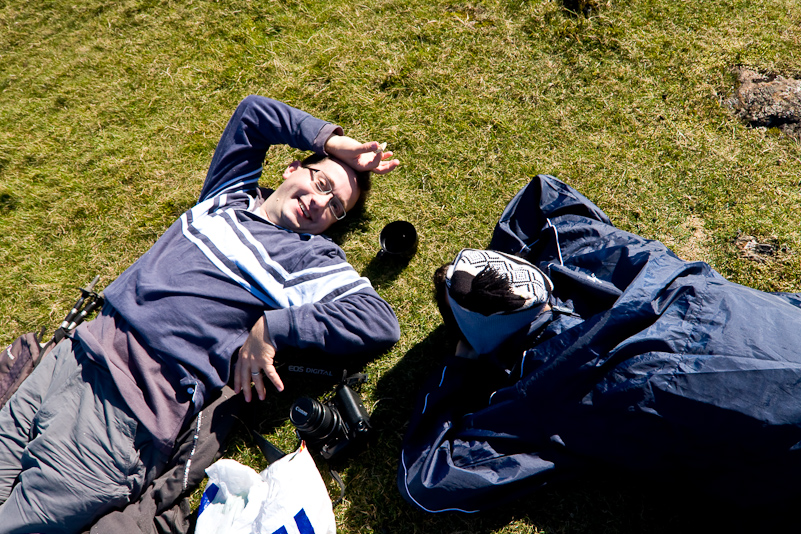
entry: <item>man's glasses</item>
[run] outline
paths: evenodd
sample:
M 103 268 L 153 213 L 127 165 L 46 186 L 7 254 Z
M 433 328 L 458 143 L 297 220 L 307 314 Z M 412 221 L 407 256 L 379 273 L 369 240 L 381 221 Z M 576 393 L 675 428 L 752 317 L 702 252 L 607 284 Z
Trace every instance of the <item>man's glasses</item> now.
M 328 208 L 336 218 L 337 220 L 341 220 L 347 215 L 344 205 L 337 197 L 333 195 L 333 186 L 329 178 L 320 170 L 309 167 L 305 167 L 310 171 L 311 181 L 320 193 L 325 194 L 331 194 L 331 198 L 327 204 Z

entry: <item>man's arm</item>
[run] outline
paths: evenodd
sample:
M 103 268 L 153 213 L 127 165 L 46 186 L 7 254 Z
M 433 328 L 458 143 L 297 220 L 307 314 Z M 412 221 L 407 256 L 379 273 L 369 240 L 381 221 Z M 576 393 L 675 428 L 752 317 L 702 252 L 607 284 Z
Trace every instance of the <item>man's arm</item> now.
M 200 195 L 201 201 L 224 192 L 246 189 L 250 186 L 255 187 L 258 182 L 266 153 L 270 146 L 284 144 L 302 150 L 325 154 L 325 144 L 332 135 L 344 133 L 341 128 L 281 102 L 256 95 L 250 95 L 241 102 L 230 119 L 218 143 Z
M 263 377 L 267 377 L 279 391 L 283 391 L 283 384 L 274 367 L 275 352 L 284 347 L 315 348 L 333 355 L 348 355 L 382 350 L 388 348 L 398 341 L 400 334 L 397 318 L 389 305 L 371 289 L 358 292 L 329 303 L 305 305 L 266 311 L 251 331 L 239 354 L 235 369 L 234 386 L 235 392 L 243 391 L 247 402 L 251 397 L 250 383 L 253 382 L 260 399 L 264 399 L 266 392 Z

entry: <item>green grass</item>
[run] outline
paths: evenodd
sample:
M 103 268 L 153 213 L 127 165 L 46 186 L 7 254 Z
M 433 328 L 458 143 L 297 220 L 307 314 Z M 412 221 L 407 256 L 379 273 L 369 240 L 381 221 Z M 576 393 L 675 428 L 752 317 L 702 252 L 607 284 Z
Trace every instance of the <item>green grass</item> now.
M 619 227 L 665 242 L 685 258 L 706 260 L 733 281 L 770 291 L 801 291 L 801 225 L 798 221 L 801 174 L 799 142 L 769 130 L 750 129 L 734 120 L 725 104 L 734 87 L 733 65 L 745 65 L 790 76 L 801 74 L 801 5 L 792 0 L 648 1 L 580 2 L 595 9 L 575 15 L 558 0 L 425 1 L 265 0 L 84 2 L 0 0 L 0 311 L 2 343 L 45 324 L 54 328 L 77 296 L 76 289 L 99 273 L 105 286 L 137 258 L 196 197 L 218 138 L 237 102 L 251 92 L 273 97 L 339 124 L 354 138 L 386 141 L 403 163 L 392 175 L 377 178 L 365 219 L 340 238 L 356 270 L 367 273 L 401 318 L 402 338 L 396 347 L 367 366 L 371 378 L 364 391 L 377 427 L 375 442 L 343 471 L 349 490 L 346 503 L 336 509 L 341 532 L 649 532 L 687 529 L 680 515 L 633 489 L 582 484 L 539 494 L 500 511 L 474 516 L 428 516 L 408 507 L 394 488 L 398 451 L 416 387 L 450 347 L 438 329 L 441 322 L 431 299 L 430 273 L 464 247 L 483 247 L 505 203 L 536 173 L 555 174 L 596 202 Z M 373 262 L 381 227 L 399 217 L 414 222 L 420 233 L 419 252 L 405 269 L 387 269 Z M 733 240 L 742 233 L 778 243 L 785 250 L 763 265 L 741 257 Z M 263 184 L 274 187 L 293 152 L 278 148 L 269 154 Z M 293 438 L 279 408 L 269 415 L 276 441 L 289 448 Z M 232 447 L 233 456 L 258 465 L 258 456 L 242 437 Z

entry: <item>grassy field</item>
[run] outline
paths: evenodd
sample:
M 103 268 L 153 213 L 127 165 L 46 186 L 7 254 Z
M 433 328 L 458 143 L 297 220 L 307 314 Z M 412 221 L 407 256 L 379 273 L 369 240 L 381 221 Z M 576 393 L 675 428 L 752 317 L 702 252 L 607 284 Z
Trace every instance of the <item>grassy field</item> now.
M 734 119 L 727 102 L 733 91 L 737 64 L 794 77 L 801 74 L 801 4 L 793 0 L 626 0 L 567 2 L 556 0 L 378 0 L 360 3 L 341 0 L 122 0 L 117 2 L 0 0 L 0 305 L 0 343 L 43 325 L 56 327 L 82 287 L 97 273 L 104 287 L 137 258 L 197 196 L 217 140 L 236 104 L 250 92 L 273 97 L 339 124 L 357 139 L 385 141 L 403 164 L 394 174 L 377 179 L 365 218 L 338 237 L 355 269 L 371 277 L 379 293 L 395 307 L 403 333 L 398 346 L 366 366 L 370 379 L 363 392 L 377 429 L 371 447 L 342 471 L 350 493 L 336 512 L 340 532 L 622 533 L 687 531 L 698 525 L 650 494 L 633 487 L 587 483 L 546 491 L 504 509 L 474 516 L 426 516 L 404 503 L 395 487 L 398 452 L 416 387 L 449 347 L 431 296 L 431 273 L 463 247 L 484 247 L 505 204 L 535 173 L 555 174 L 605 209 L 617 226 L 663 242 L 687 259 L 704 260 L 734 281 L 769 291 L 801 291 L 801 224 L 798 217 L 801 195 L 801 145 L 774 129 L 752 129 Z M 380 229 L 395 218 L 412 221 L 420 233 L 419 251 L 406 267 L 389 268 L 375 260 Z M 271 438 L 288 449 L 295 441 L 284 416 L 288 397 L 266 403 Z M 761 263 L 742 256 L 735 240 L 744 234 L 776 245 L 776 253 Z M 262 185 L 275 187 L 293 151 L 276 148 L 268 156 Z M 229 454 L 258 466 L 263 465 L 246 438 L 238 438 Z

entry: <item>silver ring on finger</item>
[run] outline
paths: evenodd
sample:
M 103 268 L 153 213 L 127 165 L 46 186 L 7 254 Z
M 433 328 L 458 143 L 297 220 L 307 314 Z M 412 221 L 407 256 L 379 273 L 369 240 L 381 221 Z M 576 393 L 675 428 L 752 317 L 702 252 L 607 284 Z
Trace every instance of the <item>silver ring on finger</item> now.
M 258 372 L 251 372 L 251 375 L 254 376 L 259 376 L 261 373 L 261 371 L 256 371 Z

